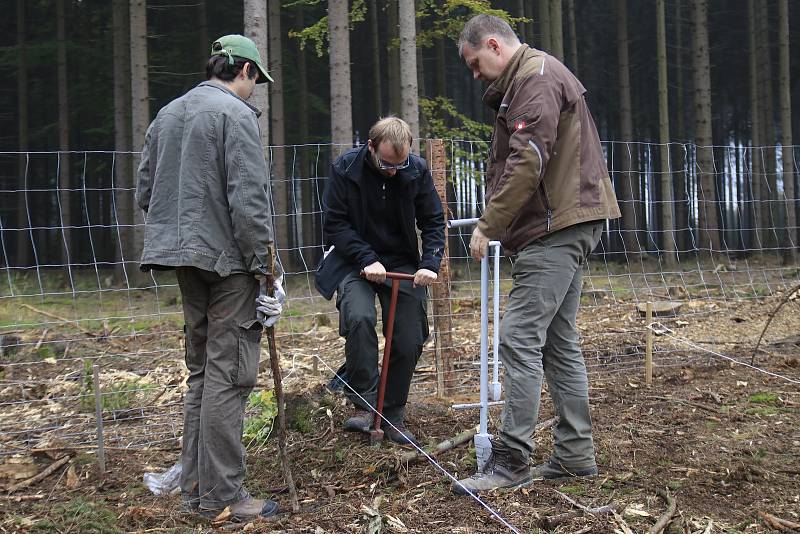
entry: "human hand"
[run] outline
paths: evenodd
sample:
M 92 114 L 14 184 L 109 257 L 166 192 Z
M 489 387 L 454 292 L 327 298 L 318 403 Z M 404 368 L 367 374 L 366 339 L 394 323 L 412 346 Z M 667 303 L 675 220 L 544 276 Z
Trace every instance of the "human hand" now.
M 279 319 L 282 313 L 282 306 L 285 301 L 286 295 L 282 285 L 283 276 L 274 280 L 273 284 L 274 296 L 265 295 L 260 295 L 256 298 L 257 310 L 259 313 L 259 319 L 263 326 L 267 327 L 271 327 L 275 325 Z
M 386 278 L 386 271 L 384 267 L 379 260 L 369 265 L 364 268 L 363 271 L 365 278 L 371 282 L 376 283 L 383 283 Z
M 437 277 L 437 274 L 430 270 L 426 269 L 419 269 L 414 275 L 413 287 L 422 286 L 424 287 L 429 285 L 436 281 Z
M 484 256 L 486 256 L 488 248 L 489 238 L 485 236 L 477 226 L 476 226 L 472 234 L 469 247 L 471 256 L 477 261 L 482 260 Z

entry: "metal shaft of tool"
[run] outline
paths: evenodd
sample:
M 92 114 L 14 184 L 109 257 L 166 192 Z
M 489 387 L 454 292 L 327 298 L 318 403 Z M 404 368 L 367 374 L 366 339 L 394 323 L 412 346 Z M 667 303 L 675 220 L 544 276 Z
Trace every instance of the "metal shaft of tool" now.
M 374 440 L 382 440 L 381 422 L 391 351 L 395 315 L 400 283 L 401 280 L 414 280 L 413 275 L 403 273 L 387 272 L 386 278 L 392 280 L 392 290 L 386 327 L 385 344 L 383 358 L 381 368 L 381 373 L 377 395 L 376 408 L 372 434 Z

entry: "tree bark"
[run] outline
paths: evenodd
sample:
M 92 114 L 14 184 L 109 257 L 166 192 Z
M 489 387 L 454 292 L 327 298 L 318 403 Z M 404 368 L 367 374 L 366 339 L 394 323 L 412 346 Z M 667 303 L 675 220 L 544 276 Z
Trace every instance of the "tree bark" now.
M 350 67 L 348 0 L 328 0 L 328 20 L 330 47 L 329 53 L 330 63 L 331 119 L 331 127 L 334 157 L 351 147 L 353 141 L 352 118 L 352 101 Z
M 134 210 L 139 210 L 135 205 L 133 191 L 134 185 L 132 177 L 132 159 L 129 153 L 132 149 L 131 136 L 132 129 L 131 122 L 130 62 L 129 31 L 129 14 L 127 8 L 128 0 L 114 0 L 112 6 L 113 62 L 114 134 L 114 176 L 115 184 L 113 189 L 115 213 L 113 222 L 117 227 L 118 237 L 127 236 L 129 231 L 120 226 L 134 220 Z M 135 261 L 139 258 L 131 258 L 126 255 L 132 250 L 124 240 L 118 240 L 119 249 L 115 255 L 115 276 L 118 281 L 126 280 L 126 259 Z
M 562 61 L 564 60 L 563 28 L 562 7 L 562 0 L 551 0 L 550 7 L 550 19 L 551 27 L 550 31 L 551 49 L 550 53 Z
M 16 0 L 16 24 L 18 52 L 17 57 L 17 80 L 18 144 L 20 153 L 18 157 L 18 187 L 21 197 L 17 209 L 16 262 L 16 266 L 28 266 L 31 250 L 30 245 L 29 216 L 27 192 L 28 186 L 27 153 L 29 146 L 28 71 L 27 48 L 25 26 L 25 0 Z M 12 265 L 10 259 L 6 258 L 7 265 Z
M 397 114 L 401 113 L 401 103 L 400 78 L 399 37 L 398 0 L 388 0 L 387 5 L 387 25 L 388 43 L 387 47 L 388 81 L 388 89 L 389 105 L 388 110 L 390 114 Z
M 398 0 L 399 9 L 398 13 L 399 23 L 400 49 L 401 110 L 401 117 L 410 125 L 412 133 L 412 152 L 419 154 L 419 120 L 417 66 L 415 17 L 414 0 Z
M 539 48 L 546 51 L 551 52 L 551 35 L 550 0 L 539 0 L 539 18 L 540 40 Z
M 776 216 L 777 202 L 777 179 L 775 155 L 775 132 L 773 100 L 773 77 L 771 65 L 770 44 L 770 36 L 774 30 L 770 25 L 768 18 L 769 8 L 769 3 L 765 2 L 756 3 L 757 68 L 761 71 L 758 76 L 759 90 L 759 110 L 761 117 L 761 145 L 759 151 L 762 161 L 764 176 L 761 189 L 762 193 L 760 205 L 762 209 L 761 219 L 762 225 L 762 245 L 770 250 L 777 247 L 776 234 L 778 225 Z
M 301 204 L 303 214 L 301 218 L 303 255 L 307 253 L 314 255 L 317 250 L 316 224 L 318 215 L 314 214 L 318 211 L 315 199 L 315 174 L 310 173 L 310 166 L 309 147 L 299 147 L 300 153 L 299 162 L 300 168 L 296 175 L 301 179 Z M 299 41 L 296 46 L 298 79 L 298 134 L 300 143 L 305 143 L 309 138 L 309 101 L 306 51 L 300 48 Z M 294 26 L 299 29 L 304 27 L 303 5 L 296 5 L 294 9 Z M 317 257 L 306 258 L 309 265 L 316 265 Z
M 672 269 L 677 263 L 676 248 L 674 232 L 672 182 L 670 168 L 670 144 L 668 102 L 667 58 L 666 49 L 665 5 L 665 0 L 656 0 L 657 32 L 658 93 L 659 109 L 659 127 L 661 172 L 660 176 L 661 204 L 661 215 L 663 238 L 662 246 L 665 264 Z
M 567 0 L 568 37 L 570 42 L 569 53 L 569 66 L 572 71 L 577 77 L 579 72 L 578 67 L 578 45 L 575 15 L 575 0 Z
M 268 25 L 269 51 L 266 63 L 274 82 L 270 84 L 271 139 L 272 147 L 270 151 L 271 187 L 273 206 L 273 222 L 276 247 L 280 249 L 298 250 L 292 230 L 297 224 L 291 224 L 295 219 L 293 212 L 290 208 L 289 198 L 293 185 L 286 166 L 287 157 L 286 150 L 283 78 L 281 13 L 280 0 L 268 0 Z M 296 260 L 287 253 L 283 259 L 285 267 L 293 269 Z
M 619 89 L 619 106 L 620 138 L 626 145 L 616 148 L 614 162 L 619 170 L 622 183 L 622 210 L 623 236 L 626 253 L 636 254 L 640 252 L 640 246 L 637 239 L 638 222 L 637 218 L 638 206 L 638 177 L 634 171 L 635 167 L 632 154 L 633 150 L 629 144 L 632 140 L 632 113 L 629 65 L 629 47 L 627 24 L 627 0 L 616 0 L 617 40 L 618 73 Z
M 687 164 L 684 150 L 681 146 L 674 154 L 673 173 L 675 184 L 675 212 L 677 247 L 679 251 L 687 250 L 689 241 L 689 220 L 687 178 Z M 673 129 L 673 137 L 682 140 L 686 139 L 684 93 L 684 58 L 683 5 L 682 0 L 675 0 L 675 55 L 676 59 L 675 78 L 676 109 L 674 113 L 676 117 L 676 123 Z
M 129 5 L 130 11 L 130 30 L 131 118 L 131 142 L 134 150 L 141 150 L 150 118 L 148 75 L 147 18 L 146 0 L 131 0 Z M 119 221 L 123 224 L 133 224 L 130 229 L 126 230 L 127 238 L 123 241 L 128 261 L 139 262 L 143 245 L 143 235 L 144 221 L 143 212 L 134 206 L 131 219 Z M 135 267 L 128 271 L 128 280 L 137 286 L 145 280 L 145 276 Z M 139 158 L 132 158 L 133 162 L 132 177 L 135 173 Z
M 198 0 L 196 14 L 198 25 L 198 33 L 197 38 L 198 49 L 197 53 L 198 69 L 204 70 L 205 65 L 209 59 L 211 47 L 211 42 L 209 36 L 206 0 Z
M 244 35 L 254 41 L 262 59 L 268 60 L 268 36 L 267 3 L 263 0 L 243 0 Z M 270 147 L 270 129 L 269 88 L 269 82 L 256 85 L 249 102 L 262 112 L 258 120 L 260 131 L 262 148 Z
M 63 251 L 62 258 L 65 276 L 67 281 L 71 280 L 72 233 L 70 228 L 73 224 L 71 209 L 70 149 L 69 134 L 70 130 L 67 65 L 65 0 L 57 0 L 56 7 L 57 42 L 57 75 L 58 97 L 58 122 L 59 144 L 58 167 L 58 187 L 59 221 L 63 242 Z
M 383 114 L 382 87 L 380 41 L 378 21 L 378 11 L 377 0 L 370 0 L 368 5 L 369 17 L 369 25 L 371 48 L 372 80 L 373 116 L 378 117 Z
M 518 22 L 516 30 L 520 38 L 523 42 L 529 42 L 526 34 L 526 24 L 523 22 Z M 525 18 L 525 6 L 526 0 L 517 0 L 516 5 L 516 16 L 520 18 Z
M 763 248 L 762 235 L 762 213 L 759 203 L 762 197 L 763 161 L 761 157 L 760 148 L 762 142 L 761 133 L 761 115 L 759 111 L 759 96 L 760 88 L 759 79 L 757 43 L 757 32 L 755 0 L 748 0 L 748 61 L 751 139 L 750 156 L 751 163 L 750 186 L 750 197 L 752 201 L 749 206 L 752 230 L 750 234 L 751 238 L 750 248 L 759 250 Z
M 796 216 L 796 198 L 795 177 L 793 168 L 794 158 L 793 148 L 790 64 L 790 50 L 789 9 L 788 0 L 779 0 L 778 4 L 779 14 L 778 20 L 779 46 L 779 75 L 780 97 L 782 176 L 784 190 L 786 214 L 782 238 L 783 260 L 785 264 L 792 264 L 796 259 L 795 247 L 797 243 L 796 234 L 797 221 Z
M 711 119 L 710 61 L 707 18 L 708 0 L 693 0 L 693 61 L 695 136 L 697 147 L 697 158 L 696 165 L 698 180 L 698 215 L 699 247 L 701 254 L 706 253 L 710 255 L 715 251 L 720 251 L 719 226 L 718 222 L 713 154 L 713 144 Z

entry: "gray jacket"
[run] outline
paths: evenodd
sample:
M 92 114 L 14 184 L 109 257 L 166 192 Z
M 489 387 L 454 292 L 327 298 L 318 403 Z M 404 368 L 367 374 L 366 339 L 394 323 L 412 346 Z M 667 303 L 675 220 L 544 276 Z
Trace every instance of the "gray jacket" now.
M 268 173 L 257 120 L 260 112 L 223 86 L 212 82 L 203 82 L 163 108 L 148 128 L 138 171 L 136 202 L 146 213 L 144 245 L 140 268 L 144 271 L 151 269 L 168 269 L 180 266 L 192 266 L 227 276 L 233 272 L 264 272 L 271 263 L 270 247 L 273 241 Z

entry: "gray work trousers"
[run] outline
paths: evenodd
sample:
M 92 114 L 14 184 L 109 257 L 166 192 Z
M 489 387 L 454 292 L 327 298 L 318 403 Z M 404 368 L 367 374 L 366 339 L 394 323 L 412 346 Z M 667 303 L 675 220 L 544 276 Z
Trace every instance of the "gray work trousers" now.
M 184 500 L 194 502 L 207 509 L 220 509 L 245 497 L 243 482 L 245 474 L 245 451 L 242 443 L 243 417 L 248 396 L 256 382 L 258 372 L 262 326 L 256 319 L 255 299 L 258 295 L 258 283 L 254 276 L 247 274 L 232 274 L 224 278 L 215 273 L 191 267 L 178 267 L 176 271 L 182 297 L 186 337 L 185 361 L 189 371 L 188 388 L 184 402 L 184 423 L 182 455 L 181 492 Z
M 337 306 L 340 312 L 339 333 L 346 338 L 345 347 L 347 384 L 344 388 L 345 395 L 358 407 L 369 410 L 369 406 L 375 406 L 379 379 L 378 362 L 378 341 L 376 332 L 377 316 L 375 302 L 376 294 L 380 300 L 385 336 L 388 319 L 391 291 L 391 280 L 381 284 L 374 284 L 352 272 L 344 278 L 337 291 Z M 397 301 L 390 359 L 384 401 L 384 413 L 389 420 L 396 418 L 401 419 L 408 396 L 410 384 L 416 364 L 421 354 L 423 345 L 429 334 L 426 309 L 426 289 L 422 287 L 413 288 L 411 281 L 401 281 Z M 411 273 L 416 272 L 411 266 L 394 269 L 398 272 Z
M 566 467 L 575 469 L 595 466 L 595 459 L 588 399 L 588 384 L 585 364 L 581 353 L 576 317 L 580 299 L 583 262 L 599 241 L 603 226 L 602 220 L 568 227 L 536 240 L 521 251 L 513 262 L 513 283 L 501 324 L 499 356 L 505 368 L 504 383 L 506 401 L 503 412 L 499 439 L 503 444 L 520 452 L 526 461 L 533 449 L 532 435 L 538 419 L 543 375 L 547 378 L 549 389 L 559 421 L 553 432 L 555 444 L 552 460 Z

